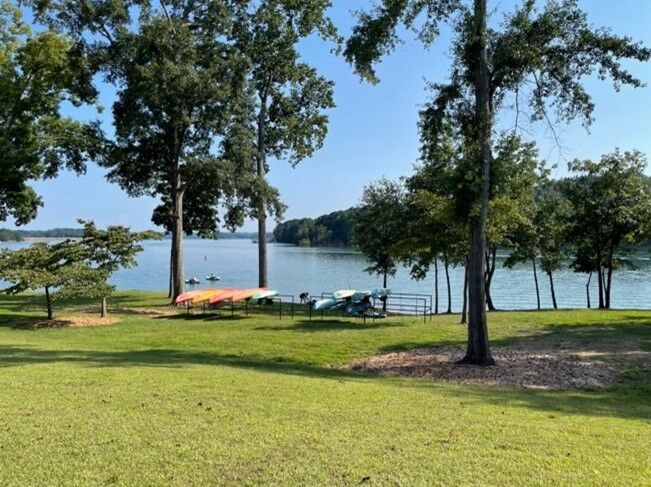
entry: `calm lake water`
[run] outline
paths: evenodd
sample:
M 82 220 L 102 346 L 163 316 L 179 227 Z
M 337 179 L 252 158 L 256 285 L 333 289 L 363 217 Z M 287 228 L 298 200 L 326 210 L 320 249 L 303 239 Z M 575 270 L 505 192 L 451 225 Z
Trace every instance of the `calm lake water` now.
M 324 248 L 304 248 L 281 244 L 269 244 L 269 285 L 283 294 L 297 295 L 304 290 L 314 295 L 343 288 L 367 289 L 381 286 L 381 279 L 363 272 L 367 265 L 363 256 L 351 250 Z M 185 241 L 186 277 L 195 275 L 203 282 L 193 288 L 212 287 L 257 287 L 257 245 L 246 239 L 205 240 L 189 239 Z M 146 242 L 144 251 L 138 256 L 138 268 L 122 270 L 114 274 L 112 281 L 119 289 L 138 289 L 167 292 L 168 283 L 170 242 L 165 240 L 157 242 Z M 494 304 L 500 309 L 532 309 L 536 307 L 535 289 L 530 265 L 507 270 L 502 266 L 503 260 L 498 259 L 492 290 Z M 634 260 L 637 270 L 621 270 L 614 273 L 611 303 L 613 308 L 640 308 L 651 309 L 651 262 L 648 255 L 639 255 Z M 586 307 L 585 285 L 588 276 L 564 270 L 556 273 L 554 280 L 559 307 L 567 308 Z M 400 269 L 394 278 L 390 279 L 389 286 L 394 291 L 433 294 L 434 279 L 432 275 L 421 281 L 412 280 L 407 269 Z M 463 269 L 451 269 L 452 304 L 455 311 L 461 310 Z M 539 272 L 542 307 L 551 307 L 548 278 Z M 447 300 L 443 268 L 439 269 L 440 309 L 445 310 Z M 597 283 L 593 275 L 590 298 L 594 307 L 597 303 Z M 212 272 L 222 277 L 216 285 L 205 281 L 205 276 Z M 26 243 L 5 244 L 16 249 Z

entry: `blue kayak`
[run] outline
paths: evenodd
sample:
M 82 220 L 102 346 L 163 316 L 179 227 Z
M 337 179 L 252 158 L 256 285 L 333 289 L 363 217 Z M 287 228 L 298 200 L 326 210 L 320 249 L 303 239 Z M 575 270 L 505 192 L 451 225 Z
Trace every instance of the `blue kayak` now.
M 329 309 L 331 308 L 338 303 L 338 300 L 330 298 L 325 298 L 327 299 L 322 299 L 315 302 L 312 309 L 316 311 Z

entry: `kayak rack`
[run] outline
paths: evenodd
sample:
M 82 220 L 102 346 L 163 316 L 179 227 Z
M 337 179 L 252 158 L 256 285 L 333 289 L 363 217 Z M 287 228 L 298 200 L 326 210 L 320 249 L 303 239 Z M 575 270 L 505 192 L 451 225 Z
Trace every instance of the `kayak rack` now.
M 424 323 L 426 323 L 428 314 L 431 322 L 432 316 L 432 305 L 433 299 L 432 295 L 416 293 L 393 292 L 386 297 L 386 312 L 401 315 L 410 315 L 423 316 Z M 372 298 L 373 307 L 377 309 L 384 308 L 382 299 L 377 298 Z M 322 292 L 320 295 L 321 299 L 332 298 L 333 292 Z M 310 306 L 310 321 L 312 316 L 312 310 Z M 321 319 L 323 319 L 323 310 L 321 310 Z
M 289 313 L 293 319 L 295 310 L 294 307 L 295 303 L 295 299 L 293 295 L 283 294 L 279 294 L 269 298 L 264 298 L 259 301 L 266 301 L 256 306 L 258 311 L 262 310 L 262 307 L 275 304 L 278 304 L 278 311 L 279 319 L 282 319 L 283 313 L 283 305 L 289 305 Z M 244 305 L 245 313 L 248 317 L 249 311 L 249 305 L 252 300 L 247 300 Z M 231 307 L 233 307 L 233 303 L 231 303 Z

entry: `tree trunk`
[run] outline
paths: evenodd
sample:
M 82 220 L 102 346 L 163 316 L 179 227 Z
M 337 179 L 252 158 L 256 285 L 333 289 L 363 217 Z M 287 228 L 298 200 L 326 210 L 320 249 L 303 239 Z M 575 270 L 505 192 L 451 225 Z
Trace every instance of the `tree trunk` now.
M 51 298 L 48 286 L 45 286 L 45 292 L 47 311 L 47 319 L 50 320 L 54 317 L 53 316 Z
M 439 292 L 438 269 L 438 260 L 435 256 L 434 261 L 435 286 L 434 290 L 435 292 L 434 309 L 434 313 L 437 314 L 439 313 Z
M 485 253 L 486 263 L 485 282 L 486 292 L 485 290 L 486 298 L 486 304 L 489 311 L 495 311 L 496 309 L 493 303 L 491 293 L 490 293 L 493 275 L 494 275 L 496 258 L 496 252 L 497 248 L 494 247 L 490 249 L 490 251 Z
M 183 249 L 183 199 L 184 193 L 179 172 L 178 161 L 177 161 L 174 168 L 172 197 L 173 205 L 172 240 L 172 247 L 171 251 L 172 261 L 172 302 L 174 302 L 178 296 L 184 292 L 184 276 Z
M 171 299 L 173 295 L 173 287 L 174 265 L 174 247 L 172 244 L 170 247 L 170 256 L 169 277 L 168 294 L 168 298 Z
M 476 56 L 475 79 L 475 113 L 477 137 L 477 144 L 479 148 L 479 167 L 481 179 L 481 194 L 478 218 L 473 218 L 471 225 L 469 272 L 469 316 L 467 352 L 462 362 L 483 365 L 490 365 L 494 364 L 489 345 L 486 311 L 485 265 L 486 231 L 489 191 L 489 182 L 491 151 L 491 120 L 489 96 L 489 79 L 487 53 L 487 0 L 474 0 L 474 47 Z
M 107 299 L 104 295 L 104 297 L 102 297 L 101 306 L 101 316 L 102 318 L 106 317 L 108 313 L 107 310 Z
M 268 287 L 268 270 L 267 253 L 266 230 L 266 203 L 262 195 L 258 195 L 260 199 L 257 213 L 258 223 L 258 247 L 259 269 L 259 279 L 258 283 L 259 287 Z M 267 102 L 266 95 L 261 95 L 261 104 L 257 124 L 257 134 L 258 138 L 257 147 L 257 176 L 263 181 L 266 176 L 266 128 Z
M 449 271 L 449 264 L 448 259 L 446 254 L 444 254 L 444 262 L 446 279 L 447 291 L 447 309 L 446 313 L 449 314 L 453 313 L 452 312 L 451 299 L 451 289 Z
M 606 280 L 605 285 L 605 308 L 610 309 L 611 304 L 610 303 L 612 276 L 614 262 L 614 252 L 611 246 L 609 250 L 608 259 L 608 267 Z
M 602 268 L 602 258 L 601 251 L 599 248 L 597 251 L 597 263 L 598 285 L 598 289 L 599 309 L 604 308 L 603 279 Z
M 464 268 L 464 273 L 463 296 L 462 311 L 461 320 L 461 324 L 467 324 L 467 311 L 468 289 L 468 264 Z
M 540 297 L 539 286 L 537 276 L 536 260 L 534 256 L 532 259 L 532 264 L 534 277 L 536 294 L 537 302 L 537 310 L 541 309 Z
M 383 288 L 386 289 L 387 289 L 387 272 L 385 271 L 383 275 Z M 387 301 L 386 296 L 382 301 L 382 308 L 383 312 L 386 312 L 387 306 Z
M 606 283 L 605 288 L 605 308 L 610 309 L 611 305 L 610 297 L 611 297 L 612 272 L 612 267 L 609 267 L 607 273 Z
M 555 293 L 553 278 L 553 276 L 552 272 L 548 272 L 548 274 L 550 285 L 551 294 L 553 306 L 554 310 L 558 309 Z
M 590 295 L 590 288 L 589 290 L 592 274 L 592 272 L 590 272 L 586 286 L 587 307 L 589 309 L 591 308 Z

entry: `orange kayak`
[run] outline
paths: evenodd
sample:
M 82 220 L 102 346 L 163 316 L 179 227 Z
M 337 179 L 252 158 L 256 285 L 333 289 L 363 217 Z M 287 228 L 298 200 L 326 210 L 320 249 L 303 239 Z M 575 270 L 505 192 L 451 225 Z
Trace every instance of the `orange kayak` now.
M 201 293 L 208 291 L 204 289 L 202 290 L 195 290 L 187 292 L 181 294 L 176 298 L 175 303 L 177 305 L 191 300 L 196 296 Z
M 239 290 L 233 289 L 226 289 L 213 294 L 209 299 L 209 305 L 219 306 L 224 304 L 232 297 L 235 292 L 239 292 Z
M 197 303 L 206 302 L 211 303 L 215 299 L 217 300 L 224 296 L 229 296 L 233 293 L 234 289 L 223 289 L 219 290 L 214 290 L 213 292 L 204 294 L 193 299 L 193 303 Z
M 247 300 L 251 298 L 258 293 L 266 290 L 266 288 L 253 288 L 249 289 L 245 289 L 238 292 L 234 293 L 231 299 L 234 302 L 242 301 Z
M 251 288 L 249 289 L 238 289 L 232 290 L 232 292 L 221 295 L 216 295 L 212 297 L 209 301 L 211 305 L 218 306 L 224 305 L 227 302 L 236 302 L 243 301 L 249 299 L 257 293 L 261 291 L 265 290 L 265 288 Z
M 232 291 L 232 289 L 207 289 L 202 292 L 197 294 L 193 296 L 191 300 L 192 304 L 198 304 L 204 302 L 209 301 L 209 299 L 215 295 L 220 293 Z

